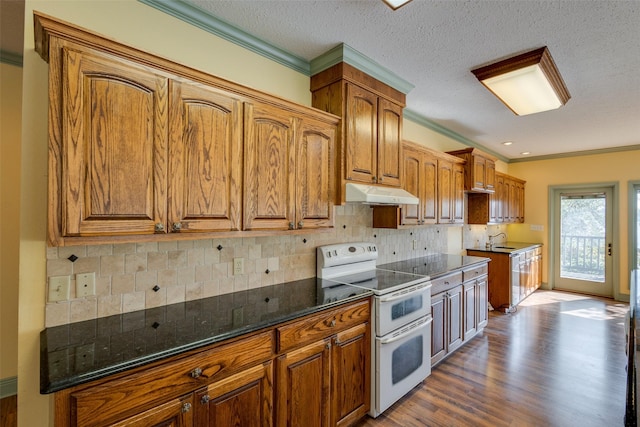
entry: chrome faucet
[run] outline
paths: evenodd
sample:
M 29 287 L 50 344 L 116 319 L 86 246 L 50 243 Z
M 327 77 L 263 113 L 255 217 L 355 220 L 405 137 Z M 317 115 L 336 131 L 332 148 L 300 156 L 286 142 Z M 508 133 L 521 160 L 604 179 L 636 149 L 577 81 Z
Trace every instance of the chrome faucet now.
M 492 239 L 501 235 L 505 236 L 505 240 L 507 237 L 505 233 L 503 232 L 492 235 L 490 235 L 488 236 L 489 240 L 487 244 L 486 245 L 487 248 L 489 248 L 493 247 L 494 243 Z

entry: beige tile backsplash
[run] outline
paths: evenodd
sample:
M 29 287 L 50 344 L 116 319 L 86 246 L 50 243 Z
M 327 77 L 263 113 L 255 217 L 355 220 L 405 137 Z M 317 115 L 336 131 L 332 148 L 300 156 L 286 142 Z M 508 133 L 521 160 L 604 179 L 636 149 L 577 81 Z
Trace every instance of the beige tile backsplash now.
M 329 244 L 354 241 L 371 241 L 378 245 L 380 253 L 379 264 L 440 252 L 447 253 L 447 226 L 416 227 L 402 230 L 372 229 L 371 208 L 365 205 L 347 205 L 335 207 L 335 230 L 293 236 L 253 237 L 152 243 L 79 246 L 47 249 L 47 276 L 71 276 L 70 301 L 46 303 L 46 327 L 53 326 L 192 300 L 311 277 L 316 275 L 316 247 Z M 96 273 L 96 296 L 75 298 L 75 274 L 91 272 Z M 233 276 L 233 258 L 244 258 L 244 274 Z M 74 263 L 66 259 L 72 254 L 79 257 Z M 412 240 L 417 240 L 417 250 L 413 249 Z

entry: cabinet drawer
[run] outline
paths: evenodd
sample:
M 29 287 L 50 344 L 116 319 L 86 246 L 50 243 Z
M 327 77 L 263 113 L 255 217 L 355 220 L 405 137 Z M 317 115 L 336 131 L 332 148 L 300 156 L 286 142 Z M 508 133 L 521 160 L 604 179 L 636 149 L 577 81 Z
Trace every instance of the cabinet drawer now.
M 365 300 L 357 303 L 351 304 L 345 307 L 329 310 L 283 326 L 276 328 L 278 348 L 278 352 L 282 352 L 316 340 L 323 339 L 349 327 L 366 322 L 370 321 L 370 307 L 369 300 Z
M 71 394 L 71 412 L 76 414 L 76 421 L 78 426 L 90 425 L 95 426 L 107 425 L 122 418 L 139 412 L 147 406 L 158 405 L 174 397 L 181 395 L 226 376 L 243 368 L 258 364 L 268 360 L 273 357 L 273 333 L 269 331 L 236 342 L 206 350 L 191 356 L 161 364 L 124 377 Z
M 488 274 L 488 264 L 484 264 L 480 265 L 477 265 L 471 268 L 463 270 L 463 281 L 466 282 L 474 279 L 480 276 Z
M 457 272 L 453 273 L 433 279 L 431 279 L 432 284 L 432 288 L 431 292 L 432 296 L 449 289 L 462 283 L 462 271 Z

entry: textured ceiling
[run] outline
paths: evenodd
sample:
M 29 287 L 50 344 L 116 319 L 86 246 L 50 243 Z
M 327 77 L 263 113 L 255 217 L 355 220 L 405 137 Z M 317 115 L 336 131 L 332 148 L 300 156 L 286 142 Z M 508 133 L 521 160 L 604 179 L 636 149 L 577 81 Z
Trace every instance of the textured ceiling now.
M 343 42 L 416 86 L 407 96 L 407 109 L 510 159 L 522 158 L 521 152 L 528 151 L 532 157 L 640 144 L 640 1 L 594 1 L 452 0 L 440 1 L 414 0 L 394 12 L 380 0 L 255 0 L 229 1 L 185 0 L 210 14 L 299 57 L 310 60 Z M 542 46 L 548 46 L 572 96 L 567 105 L 558 110 L 519 117 L 506 108 L 477 81 L 470 71 L 477 66 Z M 503 141 L 514 141 L 511 147 L 502 146 Z
M 288 52 L 309 61 L 343 42 L 415 86 L 407 95 L 407 110 L 509 159 L 527 158 L 521 152 L 530 151 L 528 158 L 591 150 L 640 145 L 640 1 L 550 0 L 414 0 L 394 12 L 380 0 L 181 0 L 201 8 L 203 14 L 209 14 Z M 548 46 L 572 96 L 567 105 L 557 110 L 520 117 L 516 116 L 480 85 L 470 71 L 478 66 L 541 46 Z M 22 52 L 22 0 L 0 0 L 1 24 L 1 50 L 11 52 Z M 505 141 L 514 141 L 510 147 L 501 145 Z

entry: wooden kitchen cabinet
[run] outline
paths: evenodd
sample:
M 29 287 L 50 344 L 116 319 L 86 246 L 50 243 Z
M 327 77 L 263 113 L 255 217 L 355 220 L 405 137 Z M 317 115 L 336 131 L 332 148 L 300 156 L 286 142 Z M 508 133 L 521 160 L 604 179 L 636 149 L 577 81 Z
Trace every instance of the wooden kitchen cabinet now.
M 196 392 L 195 397 L 194 425 L 200 427 L 210 427 L 239 425 L 245 427 L 272 427 L 273 413 L 273 364 L 270 362 L 250 368 L 210 385 L 204 389 Z
M 84 244 L 202 238 L 239 236 L 241 230 L 282 230 L 333 226 L 332 209 L 335 198 L 335 140 L 339 117 L 259 92 L 107 39 L 75 26 L 34 12 L 36 50 L 49 65 L 49 179 L 48 244 L 55 246 Z M 393 128 L 392 117 L 387 113 L 388 127 Z
M 432 349 L 431 362 L 432 366 L 439 362 L 456 349 L 462 345 L 464 336 L 463 311 L 463 299 L 462 272 L 456 272 L 432 280 L 431 314 L 433 319 L 432 326 Z
M 283 354 L 277 358 L 276 375 L 277 390 L 276 405 L 276 426 L 308 425 L 313 426 L 343 426 L 353 424 L 367 413 L 370 407 L 370 309 L 368 300 L 343 308 L 329 311 L 294 322 L 277 329 L 278 347 Z
M 464 190 L 472 192 L 494 193 L 495 189 L 495 164 L 496 158 L 475 148 L 469 148 L 461 150 L 451 151 L 447 153 L 461 158 L 465 160 L 464 175 Z
M 275 109 L 268 105 L 254 103 L 245 107 L 245 163 L 244 230 L 280 229 L 285 230 L 333 227 L 333 170 L 332 151 L 335 134 L 335 128 L 313 120 L 294 117 L 289 113 Z
M 463 271 L 464 313 L 463 319 L 464 327 L 464 341 L 468 340 L 484 328 L 488 322 L 488 266 L 486 263 L 481 265 L 477 265 Z
M 336 165 L 340 165 L 338 184 L 336 191 L 337 203 L 344 202 L 344 186 L 346 182 L 355 182 L 401 187 L 401 171 L 402 111 L 405 104 L 406 95 L 380 82 L 348 64 L 341 62 L 311 77 L 312 105 L 316 108 L 335 114 L 342 117 L 342 128 L 338 135 L 337 142 Z
M 401 211 L 401 225 L 413 225 L 432 224 L 436 223 L 438 210 L 437 191 L 437 157 L 425 149 L 413 144 L 403 143 L 403 159 L 404 189 L 410 193 L 417 196 L 419 200 L 418 205 L 403 205 Z
M 247 426 L 300 425 L 343 426 L 352 425 L 368 413 L 370 405 L 371 348 L 370 333 L 370 300 L 364 299 L 295 319 L 252 334 L 187 352 L 183 354 L 55 392 L 55 423 L 56 427 L 107 426 L 203 426 L 238 425 Z
M 524 211 L 525 181 L 519 179 L 508 175 L 496 172 L 496 180 L 495 191 L 493 194 L 473 193 L 468 193 L 468 211 L 467 218 L 469 224 L 491 224 L 524 223 Z
M 437 184 L 438 188 L 438 223 L 443 224 L 462 224 L 464 220 L 464 171 L 462 161 L 449 160 L 441 158 L 438 162 Z

